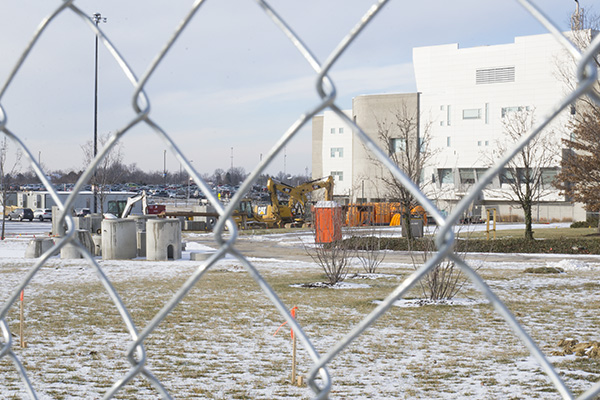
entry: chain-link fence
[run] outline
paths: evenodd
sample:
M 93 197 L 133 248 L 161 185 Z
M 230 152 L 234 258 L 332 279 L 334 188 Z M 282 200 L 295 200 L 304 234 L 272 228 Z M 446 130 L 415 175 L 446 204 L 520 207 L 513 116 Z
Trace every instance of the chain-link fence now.
M 146 84 L 178 38 L 200 9 L 204 1 L 196 0 L 189 12 L 176 31 L 141 77 L 137 77 L 128 64 L 127 55 L 122 55 L 94 21 L 72 1 L 66 1 L 42 22 L 0 91 L 0 129 L 22 149 L 31 166 L 61 210 L 71 210 L 77 194 L 92 177 L 95 168 L 120 139 L 138 125 L 144 125 L 152 129 L 166 144 L 203 192 L 220 215 L 214 233 L 220 248 L 191 275 L 147 325 L 140 328 L 136 325 L 118 292 L 98 261 L 76 239 L 73 218 L 66 213 L 62 214 L 67 228 L 63 240 L 44 253 L 21 281 L 15 285 L 0 310 L 0 323 L 4 340 L 0 345 L 0 359 L 6 357 L 12 361 L 30 397 L 37 398 L 37 393 L 28 376 L 27 368 L 14 349 L 13 335 L 6 320 L 9 309 L 19 300 L 19 296 L 46 264 L 50 257 L 66 245 L 74 245 L 81 251 L 87 264 L 94 270 L 118 311 L 131 339 L 127 356 L 130 367 L 126 375 L 116 379 L 104 397 L 111 398 L 126 387 L 131 380 L 143 376 L 164 399 L 172 397 L 149 367 L 145 343 L 148 338 L 214 265 L 227 255 L 237 258 L 260 287 L 272 304 L 294 330 L 312 362 L 306 381 L 317 399 L 327 398 L 332 388 L 328 365 L 360 335 L 388 310 L 441 261 L 449 260 L 457 264 L 489 301 L 537 361 L 563 399 L 574 397 L 557 371 L 504 304 L 474 269 L 453 252 L 454 233 L 452 229 L 481 191 L 519 151 L 562 111 L 582 95 L 592 96 L 594 101 L 600 105 L 600 99 L 590 90 L 597 79 L 597 70 L 592 57 L 600 48 L 600 36 L 596 38 L 583 54 L 552 24 L 536 6 L 525 0 L 519 1 L 564 47 L 578 62 L 577 75 L 579 82 L 576 89 L 562 99 L 557 99 L 555 108 L 525 136 L 485 175 L 460 202 L 446 218 L 421 191 L 417 185 L 405 176 L 380 148 L 348 117 L 336 103 L 335 83 L 329 73 L 340 57 L 352 44 L 357 36 L 382 10 L 387 1 L 376 2 L 323 62 L 319 61 L 294 31 L 266 1 L 256 0 L 315 72 L 320 102 L 299 117 L 282 136 L 250 174 L 227 207 L 220 203 L 206 183 L 183 155 L 174 139 L 154 121 L 149 110 L 150 100 L 145 92 Z M 368 315 L 324 354 L 320 354 L 302 327 L 290 314 L 287 307 L 249 259 L 236 248 L 237 228 L 232 218 L 236 204 L 284 147 L 313 117 L 325 110 L 332 110 L 354 128 L 355 133 L 364 144 L 414 196 L 441 228 L 436 237 L 437 253 L 407 278 Z M 2 104 L 2 98 L 27 59 L 33 47 L 60 14 L 74 13 L 87 23 L 90 30 L 110 52 L 134 87 L 133 102 L 135 117 L 113 135 L 82 175 L 69 198 L 63 202 L 21 137 L 12 131 Z M 596 383 L 578 398 L 594 399 L 600 392 L 600 383 Z

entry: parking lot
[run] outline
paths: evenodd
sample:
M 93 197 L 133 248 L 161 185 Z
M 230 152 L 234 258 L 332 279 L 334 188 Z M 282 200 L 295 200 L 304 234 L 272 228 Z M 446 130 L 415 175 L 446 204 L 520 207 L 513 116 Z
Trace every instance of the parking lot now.
M 51 230 L 52 225 L 51 221 L 47 221 L 41 222 L 35 220 L 31 222 L 27 221 L 10 221 L 6 220 L 4 223 L 5 231 L 5 237 L 23 235 L 27 236 L 32 235 L 47 235 Z

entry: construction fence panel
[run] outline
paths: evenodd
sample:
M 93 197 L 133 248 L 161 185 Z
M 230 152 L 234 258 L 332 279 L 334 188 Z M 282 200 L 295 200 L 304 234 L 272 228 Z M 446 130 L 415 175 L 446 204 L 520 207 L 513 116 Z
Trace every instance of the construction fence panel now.
M 93 269 L 120 315 L 129 335 L 126 358 L 130 365 L 128 372 L 115 381 L 103 397 L 112 398 L 135 378 L 145 378 L 164 399 L 172 396 L 149 368 L 145 341 L 215 264 L 227 255 L 232 255 L 239 260 L 249 274 L 259 285 L 274 307 L 294 330 L 312 362 L 307 381 L 315 399 L 326 399 L 333 388 L 328 365 L 362 334 L 398 300 L 442 260 L 454 261 L 492 304 L 498 314 L 502 317 L 540 365 L 562 398 L 574 398 L 557 371 L 505 305 L 472 267 L 453 252 L 454 226 L 482 190 L 523 147 L 563 110 L 580 97 L 587 95 L 600 102 L 591 89 L 597 78 L 592 56 L 600 49 L 600 35 L 584 53 L 580 52 L 532 2 L 518 0 L 564 47 L 578 62 L 578 86 L 562 99 L 556 99 L 556 107 L 539 122 L 479 180 L 470 193 L 463 198 L 450 215 L 444 216 L 410 179 L 389 159 L 388 155 L 347 116 L 336 102 L 335 78 L 329 73 L 340 57 L 353 43 L 358 34 L 368 25 L 376 22 L 376 14 L 384 12 L 385 0 L 375 2 L 323 62 L 315 58 L 312 51 L 267 1 L 257 0 L 264 13 L 276 24 L 313 70 L 318 84 L 316 90 L 321 100 L 309 110 L 298 110 L 298 119 L 281 136 L 244 182 L 228 206 L 222 204 L 183 153 L 174 139 L 154 121 L 146 88 L 147 82 L 168 56 L 168 52 L 191 21 L 201 12 L 202 0 L 196 0 L 174 34 L 165 40 L 165 44 L 141 77 L 136 76 L 126 58 L 93 20 L 79 8 L 75 0 L 63 1 L 40 25 L 2 86 L 0 93 L 0 130 L 23 150 L 23 154 L 62 212 L 71 209 L 78 193 L 93 176 L 94 171 L 115 145 L 137 125 L 146 125 L 159 136 L 204 193 L 220 217 L 213 233 L 220 248 L 195 271 L 146 326 L 137 326 L 115 287 L 97 260 L 78 242 L 73 218 L 67 213 L 62 213 L 66 227 L 63 240 L 44 253 L 21 281 L 13 287 L 0 308 L 0 359 L 6 357 L 11 360 L 30 398 L 38 397 L 23 361 L 17 353 L 7 318 L 9 310 L 52 255 L 67 245 L 76 246 L 84 256 L 83 262 Z M 354 129 L 355 134 L 373 154 L 413 195 L 439 227 L 436 239 L 437 253 L 407 278 L 367 316 L 324 354 L 318 353 L 313 342 L 250 260 L 236 248 L 237 228 L 232 218 L 235 205 L 285 146 L 313 116 L 330 109 Z M 109 51 L 133 87 L 132 98 L 135 117 L 113 134 L 78 180 L 71 196 L 64 202 L 59 197 L 23 137 L 12 131 L 2 101 L 7 89 L 14 81 L 34 46 L 53 24 L 61 24 L 63 14 L 75 15 L 87 23 L 91 35 L 97 35 L 101 44 Z M 596 383 L 579 398 L 592 399 L 600 393 L 600 384 Z

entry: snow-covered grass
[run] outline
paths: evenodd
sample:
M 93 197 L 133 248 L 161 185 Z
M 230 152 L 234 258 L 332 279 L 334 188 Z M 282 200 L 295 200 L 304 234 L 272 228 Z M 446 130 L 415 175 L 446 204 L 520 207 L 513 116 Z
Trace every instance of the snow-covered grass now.
M 406 308 L 421 298 L 417 287 L 327 365 L 333 380 L 332 399 L 452 399 L 461 398 L 552 399 L 559 398 L 545 374 L 483 296 L 468 285 L 453 304 L 428 304 Z M 237 260 L 229 257 L 217 263 L 146 341 L 147 365 L 176 399 L 268 399 L 311 398 L 313 394 L 308 388 L 294 386 L 289 383 L 291 343 L 287 327 L 272 336 L 284 320 Z M 97 399 L 130 368 L 125 355 L 131 340 L 117 311 L 92 269 L 81 261 L 54 258 L 42 268 L 25 292 L 26 348 L 14 347 L 41 399 Z M 557 341 L 569 337 L 584 341 L 598 340 L 600 285 L 597 280 L 600 260 L 557 257 L 528 260 L 489 261 L 484 257 L 475 263 L 483 277 L 516 316 L 546 354 L 558 350 Z M 313 263 L 294 260 L 251 259 L 287 306 L 298 306 L 298 320 L 320 354 L 324 354 L 414 270 L 412 266 L 387 258 L 375 275 L 366 275 L 355 264 L 346 282 L 351 290 L 301 287 L 324 280 L 321 268 Z M 208 248 L 190 242 L 183 260 L 165 262 L 133 261 L 99 261 L 104 271 L 113 282 L 140 331 L 202 263 L 189 260 L 189 250 L 204 251 Z M 0 300 L 2 304 L 35 261 L 22 259 L 27 241 L 12 239 L 0 243 Z M 571 389 L 578 394 L 600 378 L 597 361 L 573 356 L 550 356 Z M 5 357 L 0 360 L 0 398 L 26 398 L 23 386 L 13 364 Z M 157 392 L 139 376 L 118 393 L 118 399 L 157 399 Z M 558 266 L 566 272 L 561 274 L 525 274 L 527 268 L 547 265 Z M 19 334 L 18 305 L 14 305 L 7 317 L 12 333 Z M 299 374 L 306 374 L 311 365 L 307 352 L 299 347 Z M 267 234 L 260 240 L 280 243 L 285 237 L 269 238 Z M 289 235 L 290 246 L 299 239 Z

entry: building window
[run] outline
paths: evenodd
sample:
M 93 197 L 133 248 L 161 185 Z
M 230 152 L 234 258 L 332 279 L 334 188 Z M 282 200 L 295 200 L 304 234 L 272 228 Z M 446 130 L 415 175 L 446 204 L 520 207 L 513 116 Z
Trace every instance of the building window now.
M 530 111 L 530 107 L 528 106 L 525 107 L 521 106 L 513 106 L 511 107 L 503 107 L 501 110 L 501 117 L 504 118 L 510 114 L 513 113 L 525 111 Z
M 330 131 L 331 134 L 335 134 L 336 130 L 335 128 L 331 128 Z
M 485 146 L 489 146 L 489 142 L 487 139 L 485 142 Z
M 476 180 L 479 182 L 487 171 L 487 169 L 485 168 L 476 168 L 475 171 Z
M 476 85 L 485 84 L 503 83 L 514 82 L 515 80 L 515 66 L 510 67 L 488 68 L 484 69 L 480 69 L 476 70 Z
M 337 153 L 337 155 L 338 159 L 343 157 L 343 148 L 341 147 L 337 147 L 335 148 L 331 148 L 330 150 L 331 158 L 335 158 Z
M 553 182 L 558 174 L 558 169 L 556 168 L 542 168 L 541 171 L 541 182 L 543 187 L 547 187 L 552 185 Z
M 499 179 L 500 177 L 500 183 L 503 184 L 514 184 L 516 181 L 515 176 L 512 170 L 508 169 L 504 169 L 501 173 Z
M 450 126 L 451 124 L 451 106 L 449 105 L 447 105 L 447 109 L 446 122 L 447 126 Z
M 475 182 L 475 171 L 472 169 L 459 169 L 459 173 L 460 183 L 463 184 L 474 184 Z
M 442 184 L 453 184 L 454 182 L 454 178 L 452 169 L 438 169 L 438 173 L 439 181 Z
M 489 103 L 485 103 L 485 124 L 489 124 Z
M 344 133 L 343 127 L 340 127 L 338 131 L 340 134 Z
M 481 109 L 464 109 L 463 112 L 463 119 L 480 119 L 481 117 Z
M 404 138 L 394 138 L 390 139 L 390 150 L 394 153 L 404 152 L 406 149 L 406 139 Z
M 333 176 L 334 180 L 339 181 L 337 182 L 342 182 L 343 180 L 343 171 L 331 171 L 331 174 L 329 175 Z
M 446 142 L 447 147 L 450 147 L 451 145 L 451 138 L 452 137 L 448 136 Z
M 482 146 L 482 141 L 478 141 L 477 144 L 478 146 Z
M 517 173 L 518 181 L 520 184 L 524 184 L 528 182 L 533 183 L 534 176 L 534 172 L 530 167 L 529 169 L 525 168 L 517 168 Z

